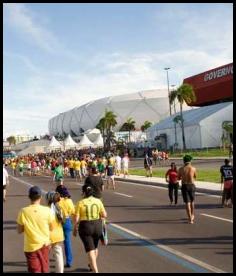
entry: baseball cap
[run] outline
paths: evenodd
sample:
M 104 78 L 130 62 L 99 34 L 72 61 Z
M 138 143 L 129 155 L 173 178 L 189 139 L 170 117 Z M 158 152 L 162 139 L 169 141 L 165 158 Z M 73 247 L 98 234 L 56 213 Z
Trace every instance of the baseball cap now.
M 29 196 L 37 195 L 40 196 L 42 195 L 42 193 L 41 189 L 37 186 L 32 186 L 29 190 Z
M 57 185 L 56 192 L 57 192 L 63 197 L 71 197 L 71 196 L 69 192 L 65 186 L 61 185 L 59 185 L 58 187 Z

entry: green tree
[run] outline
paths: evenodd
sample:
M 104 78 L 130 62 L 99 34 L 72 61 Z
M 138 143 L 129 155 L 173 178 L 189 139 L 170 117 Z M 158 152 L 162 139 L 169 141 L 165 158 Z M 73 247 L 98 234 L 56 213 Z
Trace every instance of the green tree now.
M 132 130 L 135 130 L 135 124 L 136 122 L 132 119 L 134 118 L 129 117 L 125 123 L 124 123 L 120 129 L 120 131 L 127 131 L 129 132 L 128 136 L 129 134 L 129 143 L 130 141 L 130 134 Z
M 111 141 L 114 140 L 114 135 L 112 130 L 114 126 L 116 126 L 117 123 L 116 118 L 117 116 L 112 111 L 108 111 L 106 108 L 104 117 L 102 117 L 97 125 L 97 128 L 100 129 L 103 137 L 104 143 L 104 150 L 110 150 L 111 145 Z
M 10 136 L 6 139 L 9 143 L 9 145 L 13 145 L 11 144 L 15 145 L 16 144 L 16 140 L 15 136 Z
M 170 103 L 173 104 L 175 99 L 177 99 L 180 104 L 180 108 L 181 124 L 182 134 L 183 146 L 183 150 L 186 150 L 186 146 L 184 129 L 183 110 L 182 110 L 184 102 L 188 104 L 189 104 L 196 101 L 196 96 L 192 86 L 184 83 L 175 90 L 170 93 Z
M 110 150 L 111 145 L 111 141 L 113 137 L 113 133 L 112 129 L 117 125 L 117 120 L 116 122 L 117 115 L 112 111 L 110 111 L 106 110 L 105 113 L 105 117 L 104 115 L 105 120 L 106 132 L 107 139 L 106 140 L 106 144 L 107 150 Z
M 146 132 L 147 129 L 152 126 L 152 123 L 148 121 L 145 121 L 141 127 L 141 130 L 144 132 Z

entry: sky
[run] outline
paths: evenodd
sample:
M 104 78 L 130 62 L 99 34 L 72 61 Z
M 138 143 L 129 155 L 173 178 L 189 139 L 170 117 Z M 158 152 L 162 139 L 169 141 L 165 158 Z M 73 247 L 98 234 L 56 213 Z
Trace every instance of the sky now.
M 130 4 L 120 3 L 90 3 L 86 4 L 76 3 L 53 3 L 49 4 L 23 3 L 5 3 L 3 10 L 3 134 L 4 138 L 17 134 L 37 136 L 48 133 L 48 122 L 52 117 L 93 100 L 109 96 L 133 93 L 152 89 L 167 88 L 167 76 L 164 68 L 169 67 L 169 84 L 177 87 L 182 84 L 184 78 L 206 71 L 233 61 L 233 3 L 197 3 L 171 4 L 151 3 L 147 4 L 135 3 Z

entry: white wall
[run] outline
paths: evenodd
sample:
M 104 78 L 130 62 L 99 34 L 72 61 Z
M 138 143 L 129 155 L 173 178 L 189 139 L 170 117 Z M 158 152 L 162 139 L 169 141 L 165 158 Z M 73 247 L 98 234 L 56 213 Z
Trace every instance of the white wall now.
M 222 127 L 222 123 L 225 121 L 233 121 L 233 104 L 230 105 L 206 118 L 202 121 L 200 122 L 202 138 L 202 147 L 218 147 L 221 145 Z

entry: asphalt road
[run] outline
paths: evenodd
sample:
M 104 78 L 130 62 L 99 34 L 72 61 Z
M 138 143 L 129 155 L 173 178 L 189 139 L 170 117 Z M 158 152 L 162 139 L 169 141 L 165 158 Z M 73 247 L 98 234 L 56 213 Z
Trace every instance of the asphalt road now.
M 233 208 L 219 208 L 220 197 L 200 194 L 196 195 L 196 213 L 195 217 L 196 223 L 192 225 L 187 223 L 186 214 L 181 195 L 177 207 L 168 205 L 167 189 L 163 188 L 125 182 L 117 182 L 117 191 L 105 190 L 103 195 L 105 207 L 108 213 L 109 226 L 108 230 L 109 236 L 109 246 L 99 245 L 98 272 L 140 273 L 138 272 L 157 273 L 165 272 L 176 273 L 213 272 L 233 272 Z M 3 272 L 11 272 L 22 273 L 27 272 L 26 262 L 23 252 L 23 236 L 16 233 L 16 219 L 18 211 L 29 203 L 27 192 L 30 185 L 38 185 L 46 191 L 55 189 L 50 177 L 29 177 L 25 176 L 20 178 L 11 178 L 6 201 L 3 206 Z M 86 255 L 79 237 L 72 237 L 73 244 L 74 262 L 72 268 L 65 269 L 66 272 L 88 272 Z M 72 198 L 75 204 L 81 197 L 81 185 L 70 178 L 66 178 L 65 183 L 72 195 Z M 53 271 L 53 262 L 51 267 Z

